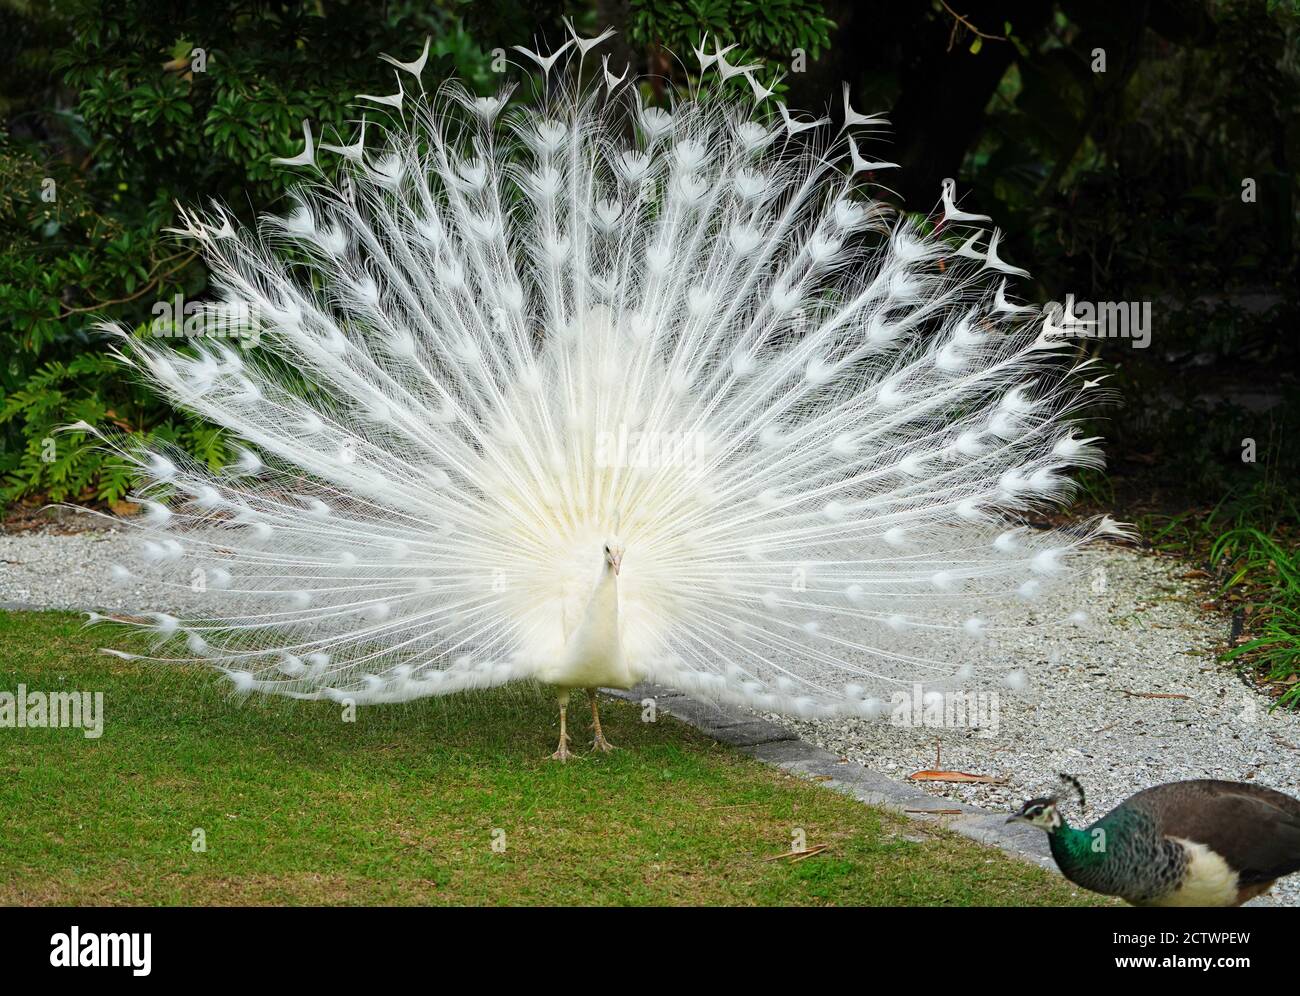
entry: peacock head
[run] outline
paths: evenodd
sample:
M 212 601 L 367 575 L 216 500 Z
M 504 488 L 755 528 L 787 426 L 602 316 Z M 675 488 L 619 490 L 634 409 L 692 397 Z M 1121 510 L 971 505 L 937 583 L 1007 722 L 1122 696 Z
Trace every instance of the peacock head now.
M 624 553 L 623 543 L 616 537 L 612 536 L 605 541 L 604 548 L 604 554 L 606 562 L 613 570 L 615 575 L 619 574 Z
M 1058 799 L 1051 797 L 1042 797 L 1024 801 L 1020 809 L 1007 818 L 1007 823 L 1022 822 L 1039 827 L 1050 833 L 1059 828 L 1064 822 L 1057 809 Z

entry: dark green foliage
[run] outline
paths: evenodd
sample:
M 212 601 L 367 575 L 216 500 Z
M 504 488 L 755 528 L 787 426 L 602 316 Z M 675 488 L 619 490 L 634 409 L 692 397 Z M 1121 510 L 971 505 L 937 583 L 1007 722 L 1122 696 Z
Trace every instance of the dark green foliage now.
M 775 64 L 788 65 L 796 49 L 804 51 L 810 61 L 818 59 L 830 44 L 830 33 L 836 25 L 825 15 L 824 5 L 818 0 L 687 0 L 675 3 L 663 3 L 656 0 L 630 0 L 631 17 L 628 28 L 632 40 L 640 46 L 657 46 L 675 54 L 693 71 L 698 68 L 692 53 L 704 32 L 709 33 L 711 41 L 704 49 L 711 53 L 716 46 L 738 45 L 727 57 L 732 64 L 741 64 L 754 58 L 771 59 Z M 770 73 L 759 73 L 764 83 Z
M 393 70 L 375 58 L 381 50 L 412 59 L 426 34 L 434 37 L 431 75 L 455 71 L 486 91 L 493 88 L 486 55 L 459 26 L 453 4 L 181 2 L 165 6 L 139 0 L 110 4 L 67 0 L 50 5 L 0 9 L 1 100 L 7 120 L 0 130 L 0 329 L 5 341 L 0 390 L 0 502 L 29 494 L 61 499 L 116 501 L 130 486 L 125 473 L 75 435 L 54 436 L 54 427 L 83 419 L 177 444 L 210 464 L 221 464 L 226 450 L 219 433 L 163 406 L 110 362 L 93 322 L 108 317 L 148 335 L 156 301 L 203 299 L 207 275 L 189 247 L 161 233 L 175 221 L 175 204 L 226 203 L 244 220 L 279 203 L 291 174 L 271 166 L 270 159 L 300 151 L 302 119 L 327 135 L 359 116 L 354 94 L 392 92 Z M 53 182 L 53 200 L 41 197 Z

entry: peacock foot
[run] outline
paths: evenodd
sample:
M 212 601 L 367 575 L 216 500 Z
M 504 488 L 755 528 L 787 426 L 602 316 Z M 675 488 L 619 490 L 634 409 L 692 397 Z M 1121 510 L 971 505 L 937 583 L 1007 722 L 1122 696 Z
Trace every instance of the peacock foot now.
M 591 748 L 593 752 L 598 751 L 606 753 L 619 749 L 607 741 L 602 734 L 598 734 L 593 741 Z
M 557 749 L 553 754 L 549 755 L 549 759 L 564 762 L 570 759 L 576 759 L 581 756 L 569 749 L 569 737 L 566 735 L 561 738 Z

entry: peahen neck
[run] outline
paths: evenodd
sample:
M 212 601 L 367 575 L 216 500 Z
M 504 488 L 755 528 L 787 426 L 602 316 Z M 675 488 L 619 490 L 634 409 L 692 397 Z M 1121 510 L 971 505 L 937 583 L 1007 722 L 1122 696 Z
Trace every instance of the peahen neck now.
M 1079 871 L 1097 866 L 1104 860 L 1105 852 L 1095 846 L 1095 839 L 1090 830 L 1073 827 L 1062 818 L 1061 825 L 1049 832 L 1049 842 L 1051 851 L 1061 870 L 1069 876 L 1072 871 Z
M 1170 856 L 1163 853 L 1160 835 L 1145 814 L 1130 807 L 1121 806 L 1084 829 L 1076 829 L 1065 823 L 1049 833 L 1050 848 L 1059 868 L 1068 879 L 1095 892 L 1123 897 L 1137 903 L 1135 898 L 1158 894 L 1168 887 L 1167 875 Z

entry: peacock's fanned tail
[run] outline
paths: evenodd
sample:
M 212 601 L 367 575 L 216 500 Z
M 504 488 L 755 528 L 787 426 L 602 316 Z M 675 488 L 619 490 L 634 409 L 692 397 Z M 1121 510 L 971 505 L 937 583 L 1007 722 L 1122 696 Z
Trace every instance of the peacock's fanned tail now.
M 603 540 L 616 532 L 626 546 L 620 585 L 623 652 L 642 675 L 693 694 L 799 715 L 878 714 L 891 689 L 974 680 L 946 637 L 978 638 L 1002 605 L 1065 573 L 1068 553 L 1114 525 L 1107 518 L 1065 534 L 1017 526 L 1024 513 L 1056 505 L 1071 492 L 1070 468 L 1100 466 L 1100 451 L 1070 427 L 1085 386 L 1062 338 L 1071 317 L 1011 303 L 1007 281 L 1025 273 L 999 258 L 999 233 L 956 207 L 951 184 L 926 222 L 903 216 L 873 196 L 875 176 L 891 164 L 868 161 L 868 140 L 885 122 L 844 105 L 844 128 L 792 112 L 769 96 L 759 70 L 699 51 L 702 82 L 654 107 L 576 37 L 525 75 L 521 96 L 476 97 L 454 81 L 426 94 L 417 63 L 397 63 L 395 95 L 358 98 L 365 111 L 351 140 L 316 141 L 308 124 L 304 152 L 281 162 L 304 177 L 287 212 L 242 229 L 223 208 L 184 214 L 182 232 L 201 246 L 216 294 L 206 318 L 232 335 L 198 339 L 186 350 L 119 331 L 118 353 L 171 400 L 240 439 L 240 459 L 216 474 L 178 453 L 111 442 L 139 467 L 144 514 L 121 523 L 141 534 L 141 562 L 114 570 L 155 584 L 159 605 L 180 590 L 206 607 L 196 619 L 155 613 L 142 623 L 160 636 L 154 658 L 211 664 L 243 690 L 392 702 L 528 678 L 558 653 L 597 576 Z M 316 166 L 324 153 L 344 159 L 336 184 Z

